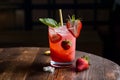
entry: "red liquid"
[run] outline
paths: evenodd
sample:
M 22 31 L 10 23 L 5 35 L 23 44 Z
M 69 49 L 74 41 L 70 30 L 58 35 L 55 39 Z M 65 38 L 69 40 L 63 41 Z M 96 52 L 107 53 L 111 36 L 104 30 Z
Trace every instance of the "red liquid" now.
M 52 61 L 65 63 L 66 62 L 72 62 L 74 60 L 75 56 L 75 52 L 76 42 L 76 38 L 67 30 L 66 26 L 62 26 L 62 27 L 56 29 L 54 28 L 50 28 L 49 26 L 49 42 L 50 46 L 51 56 Z M 61 45 L 62 41 L 65 41 L 63 40 L 68 40 L 72 43 L 69 49 L 65 50 Z M 58 38 L 53 37 L 56 39 L 51 40 L 52 37 L 50 36 L 55 35 L 57 36 L 58 34 Z M 60 37 L 61 35 L 60 39 L 58 39 L 60 34 Z M 54 40 L 56 41 L 53 41 Z

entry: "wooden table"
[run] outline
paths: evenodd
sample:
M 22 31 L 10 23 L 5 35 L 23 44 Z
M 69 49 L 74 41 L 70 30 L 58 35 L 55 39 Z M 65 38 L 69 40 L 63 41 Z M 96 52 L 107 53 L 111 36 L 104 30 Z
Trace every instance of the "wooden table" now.
M 15 47 L 13 48 L 0 48 L 0 80 L 120 80 L 120 66 L 113 62 L 104 58 L 88 53 L 83 52 L 79 51 L 76 51 L 76 58 L 77 58 L 83 55 L 87 55 L 90 57 L 90 61 L 91 65 L 90 65 L 89 69 L 86 70 L 81 72 L 75 72 L 74 66 L 71 68 L 56 68 L 54 73 L 44 72 L 43 69 L 44 66 L 49 66 L 50 56 L 43 55 L 44 51 L 49 50 L 49 48 L 30 47 Z

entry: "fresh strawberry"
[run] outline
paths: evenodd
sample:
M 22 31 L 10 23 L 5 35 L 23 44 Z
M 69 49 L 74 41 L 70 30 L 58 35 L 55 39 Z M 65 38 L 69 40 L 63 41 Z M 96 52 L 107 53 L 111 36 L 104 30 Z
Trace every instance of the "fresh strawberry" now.
M 71 41 L 67 40 L 63 40 L 65 41 L 62 41 L 61 45 L 63 49 L 68 50 L 71 46 L 72 42 L 71 44 Z
M 75 19 L 75 16 L 73 14 L 72 18 L 68 17 L 70 18 L 66 24 L 66 25 L 68 29 L 72 34 L 73 36 L 77 38 L 79 35 L 82 28 L 82 23 L 79 19 Z
M 76 64 L 76 69 L 77 71 L 81 71 L 85 70 L 89 68 L 89 65 L 88 56 L 84 56 L 82 57 L 77 59 Z
M 55 32 L 54 28 L 50 28 L 49 26 L 49 38 L 52 43 L 54 43 L 59 42 L 62 38 L 62 36 L 56 32 Z
M 54 43 L 58 42 L 62 39 L 61 35 L 57 34 L 53 34 L 55 35 L 50 36 L 50 39 L 52 43 Z

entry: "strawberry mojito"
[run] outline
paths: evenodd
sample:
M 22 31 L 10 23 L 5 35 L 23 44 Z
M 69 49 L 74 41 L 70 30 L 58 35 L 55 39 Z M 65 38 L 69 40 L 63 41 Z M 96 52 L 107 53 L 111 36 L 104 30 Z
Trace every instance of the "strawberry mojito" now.
M 75 57 L 75 53 L 76 39 L 68 30 L 66 26 L 64 25 L 65 26 L 61 26 L 58 28 L 53 28 L 49 27 L 49 40 L 50 46 L 51 56 L 52 60 L 51 63 L 53 66 L 55 62 L 56 63 L 58 64 L 55 66 L 64 65 L 62 66 L 72 64 L 71 62 L 73 61 Z
M 74 14 L 71 18 L 70 16 L 68 21 L 67 21 L 65 25 L 61 25 L 54 20 L 55 19 L 47 18 L 41 18 L 39 19 L 40 21 L 48 26 L 48 32 L 49 40 L 50 52 L 51 60 L 50 64 L 53 66 L 58 67 L 64 66 L 68 66 L 72 65 L 72 63 L 75 58 L 76 41 L 76 38 L 79 36 L 81 28 L 82 28 L 82 24 L 80 20 L 79 19 L 75 19 L 75 18 Z

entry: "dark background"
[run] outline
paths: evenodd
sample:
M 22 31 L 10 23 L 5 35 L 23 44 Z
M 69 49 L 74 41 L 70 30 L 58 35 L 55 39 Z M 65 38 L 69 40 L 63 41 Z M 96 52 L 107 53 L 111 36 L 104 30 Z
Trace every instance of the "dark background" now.
M 120 52 L 120 48 L 119 27 L 115 28 L 114 21 L 120 21 L 112 14 L 114 13 L 112 9 L 114 1 L 115 0 L 0 0 L 0 47 L 7 47 L 26 46 L 32 46 L 49 47 L 48 42 L 47 30 L 47 26 L 44 25 L 40 23 L 38 19 L 41 17 L 50 17 L 56 19 L 58 22 L 59 20 L 58 10 L 60 7 L 63 11 L 64 22 L 66 22 L 66 21 L 68 14 L 70 15 L 75 14 L 78 18 L 82 19 L 83 27 L 80 35 L 77 39 L 77 45 L 76 49 L 97 55 L 102 56 L 118 63 L 120 62 L 119 56 Z

